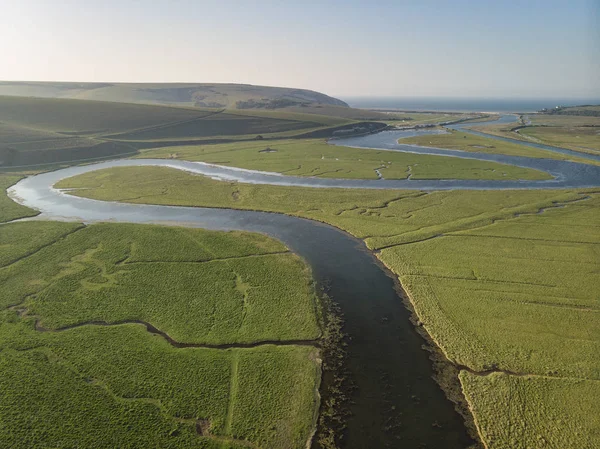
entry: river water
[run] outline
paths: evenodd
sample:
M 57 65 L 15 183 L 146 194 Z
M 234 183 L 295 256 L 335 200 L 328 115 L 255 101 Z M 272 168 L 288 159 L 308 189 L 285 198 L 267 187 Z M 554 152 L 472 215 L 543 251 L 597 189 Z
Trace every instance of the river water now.
M 355 180 L 299 178 L 182 161 L 156 160 L 120 160 L 63 169 L 26 178 L 9 189 L 9 195 L 17 202 L 41 211 L 39 218 L 91 223 L 105 221 L 178 225 L 217 230 L 238 230 L 260 232 L 279 239 L 308 262 L 319 285 L 328 287 L 329 294 L 340 306 L 345 318 L 345 330 L 350 337 L 348 367 L 356 389 L 352 395 L 351 416 L 348 421 L 344 448 L 465 448 L 472 442 L 459 415 L 432 378 L 433 373 L 429 353 L 422 348 L 424 341 L 411 324 L 409 311 L 405 308 L 395 288 L 395 282 L 361 241 L 334 227 L 308 220 L 280 214 L 222 209 L 125 204 L 80 198 L 55 190 L 52 186 L 60 179 L 104 168 L 120 166 L 160 165 L 201 173 L 214 178 L 246 182 L 315 187 L 444 189 L 503 188 L 538 188 L 596 186 L 600 184 L 600 167 L 561 161 L 451 152 L 453 156 L 507 162 L 548 171 L 557 178 L 551 181 L 429 181 Z M 396 143 L 397 135 L 392 131 L 359 138 L 344 139 L 342 143 L 398 151 L 406 147 Z M 448 154 L 447 150 L 423 149 L 430 154 Z M 407 151 L 422 152 L 416 147 L 409 147 Z

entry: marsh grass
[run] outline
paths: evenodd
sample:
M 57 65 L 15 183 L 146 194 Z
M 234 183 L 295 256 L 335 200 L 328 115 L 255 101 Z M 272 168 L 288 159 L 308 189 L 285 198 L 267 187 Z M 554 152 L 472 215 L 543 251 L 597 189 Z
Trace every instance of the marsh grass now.
M 600 379 L 600 368 L 597 355 L 600 351 L 598 252 L 600 212 L 600 195 L 592 190 L 488 191 L 413 192 L 291 188 L 219 182 L 167 168 L 145 167 L 92 172 L 61 182 L 62 187 L 89 187 L 76 194 L 97 199 L 145 203 L 238 208 L 277 211 L 327 222 L 364 239 L 386 265 L 398 275 L 424 328 L 451 361 L 462 369 L 461 380 L 484 441 L 491 448 L 526 447 L 596 447 L 600 442 L 594 411 L 600 398 L 596 385 Z M 478 376 L 475 371 L 498 373 Z M 135 175 L 137 184 L 128 181 Z
M 555 152 L 521 145 L 522 144 L 501 141 L 490 138 L 453 130 L 449 130 L 447 134 L 425 135 L 400 139 L 399 142 L 403 144 L 409 144 L 473 152 L 479 152 L 497 154 L 503 154 L 513 156 L 522 156 L 536 158 L 544 158 L 564 160 L 571 160 L 576 162 L 591 163 L 588 159 L 584 159 Z M 477 129 L 483 132 L 488 132 L 488 127 Z M 496 131 L 500 135 L 504 135 L 502 131 Z M 511 134 L 505 137 L 515 138 Z
M 320 334 L 311 275 L 305 264 L 280 243 L 262 235 L 237 232 L 230 233 L 143 225 L 108 224 L 90 225 L 37 221 L 3 225 L 0 245 L 7 250 L 0 272 L 0 411 L 0 441 L 8 447 L 154 447 L 175 448 L 304 447 L 313 429 L 320 377 L 319 350 L 313 345 L 302 345 L 213 348 L 201 347 L 176 348 L 161 335 L 150 333 L 140 321 L 146 321 L 174 339 L 198 345 L 317 339 Z
M 0 223 L 10 221 L 21 218 L 38 215 L 38 212 L 19 204 L 15 202 L 6 195 L 6 190 L 21 179 L 23 177 L 18 175 L 0 174 Z
M 271 140 L 267 142 L 243 142 L 222 144 L 169 147 L 142 151 L 139 157 L 150 158 L 175 158 L 193 161 L 200 161 L 257 170 L 277 172 L 295 176 L 309 176 L 330 178 L 377 179 L 377 169 L 385 179 L 482 179 L 490 180 L 499 179 L 552 179 L 549 174 L 539 171 L 497 163 L 447 157 L 353 148 L 329 145 L 321 139 L 306 139 L 304 140 Z

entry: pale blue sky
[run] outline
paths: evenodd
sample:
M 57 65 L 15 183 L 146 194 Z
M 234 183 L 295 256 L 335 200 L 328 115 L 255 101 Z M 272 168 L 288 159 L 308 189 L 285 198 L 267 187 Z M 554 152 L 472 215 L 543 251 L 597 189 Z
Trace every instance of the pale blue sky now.
M 130 82 L 232 82 L 308 88 L 339 96 L 510 96 L 531 97 L 600 96 L 600 0 L 446 1 L 376 1 L 310 1 L 159 0 L 147 1 L 117 0 L 0 0 L 1 80 L 119 81 Z

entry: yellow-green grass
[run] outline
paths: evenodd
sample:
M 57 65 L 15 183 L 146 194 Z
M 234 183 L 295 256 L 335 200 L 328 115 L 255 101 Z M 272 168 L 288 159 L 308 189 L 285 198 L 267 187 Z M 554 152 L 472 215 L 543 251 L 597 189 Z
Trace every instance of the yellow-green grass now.
M 319 355 L 315 346 L 280 346 L 269 344 L 251 348 L 175 348 L 163 336 L 151 334 L 138 320 L 147 322 L 173 338 L 195 344 L 243 343 L 268 339 L 285 341 L 315 339 L 319 334 L 314 290 L 307 267 L 280 243 L 259 234 L 231 233 L 141 225 L 107 224 L 84 226 L 76 224 L 36 221 L 3 225 L 2 245 L 12 257 L 0 269 L 0 369 L 0 440 L 9 447 L 147 447 L 198 448 L 279 447 L 304 448 L 312 430 L 317 407 L 320 372 Z M 92 321 L 119 322 L 105 327 Z M 26 237 L 34 235 L 36 241 L 25 244 Z
M 326 114 L 313 113 L 310 106 L 305 108 L 301 107 L 286 109 L 288 108 L 274 110 L 252 109 L 245 110 L 235 109 L 227 109 L 225 112 L 234 116 L 243 117 L 257 117 L 296 121 L 314 123 L 321 126 L 332 126 L 352 123 L 358 120 L 369 120 L 369 118 L 363 118 L 353 119 L 348 117 L 340 116 L 333 114 Z M 356 109 L 346 108 L 347 107 L 322 105 L 324 112 L 328 112 L 328 108 L 339 109 L 346 111 L 357 111 Z M 319 105 L 315 105 L 314 108 L 319 109 Z
M 537 158 L 546 158 L 564 160 L 571 160 L 576 162 L 591 163 L 595 162 L 587 159 L 571 156 L 547 150 L 524 146 L 517 143 L 505 142 L 485 137 L 474 135 L 460 131 L 450 130 L 447 134 L 424 135 L 399 139 L 399 143 L 404 144 L 410 144 L 440 148 L 484 153 L 503 154 L 514 156 L 521 156 Z
M 596 127 L 543 127 L 534 126 L 521 129 L 517 132 L 531 139 L 551 145 L 588 153 L 596 154 L 600 154 L 600 126 Z
M 315 122 L 290 120 L 260 115 L 246 115 L 224 112 L 188 121 L 118 134 L 109 135 L 105 137 L 122 141 L 150 141 L 173 140 L 187 140 L 197 138 L 205 138 L 219 136 L 251 136 L 292 131 L 296 133 L 300 130 L 319 128 L 322 124 Z
M 0 123 L 0 145 L 5 149 L 13 149 L 21 151 L 25 151 L 37 149 L 45 149 L 68 148 L 80 146 L 90 146 L 100 142 L 90 138 L 63 134 L 58 132 L 48 131 L 12 124 L 4 123 Z
M 24 221 L 26 222 L 12 223 L 2 225 L 0 235 L 0 268 L 7 266 L 27 256 L 36 252 L 40 249 L 61 239 L 81 227 L 81 224 L 66 224 L 61 222 L 45 221 Z
M 579 198 L 575 192 L 546 190 L 540 191 L 450 191 L 426 193 L 410 191 L 344 189 L 320 189 L 246 184 L 215 181 L 207 177 L 194 175 L 180 170 L 162 167 L 122 167 L 91 172 L 61 181 L 55 187 L 81 189 L 70 193 L 95 199 L 170 205 L 220 207 L 281 212 L 329 222 L 364 239 L 371 248 L 379 248 L 387 245 L 421 240 L 445 231 L 490 224 L 495 220 L 512 217 L 515 213 L 534 212 L 557 201 Z
M 315 115 L 323 117 L 324 116 L 339 120 L 339 119 L 360 121 L 369 120 L 382 121 L 389 119 L 390 115 L 382 112 L 372 110 L 355 108 L 332 105 L 324 104 L 310 104 L 303 106 L 292 106 L 276 110 L 277 114 L 289 112 L 290 113 L 297 113 Z
M 58 132 L 47 131 L 6 123 L 0 123 L 0 166 L 10 167 L 57 161 L 67 154 L 72 155 L 71 159 L 83 159 L 101 156 L 105 153 L 109 154 L 133 152 L 132 148 L 125 144 L 113 143 L 104 143 L 100 140 L 94 138 L 63 134 Z
M 531 114 L 522 117 L 530 122 L 530 126 L 518 127 L 514 124 L 489 125 L 485 127 L 473 126 L 472 129 L 499 136 L 560 147 L 582 152 L 596 154 L 600 151 L 600 117 L 588 116 L 548 114 Z
M 206 116 L 215 111 L 210 109 L 198 109 L 148 105 L 79 100 L 1 96 L 0 101 L 0 120 L 3 124 L 16 125 L 46 131 L 68 134 L 81 134 L 88 135 L 137 129 L 190 120 Z
M 17 95 L 27 97 L 42 97 L 134 103 L 186 106 L 230 108 L 255 106 L 260 103 L 265 107 L 276 107 L 287 104 L 318 105 L 336 105 L 341 109 L 349 109 L 344 102 L 315 91 L 293 88 L 288 88 L 242 84 L 212 83 L 84 83 L 62 82 L 17 82 L 5 81 L 0 83 L 0 95 Z
M 156 146 L 156 142 L 171 142 L 213 140 L 243 140 L 254 139 L 258 136 L 272 136 L 287 137 L 354 122 L 344 118 L 284 111 L 231 111 L 225 112 L 221 109 L 202 109 L 165 106 L 44 98 L 0 97 L 0 166 L 8 167 L 49 164 L 89 160 L 133 154 L 141 147 Z
M 582 410 L 593 409 L 600 400 L 598 388 L 587 388 L 588 394 L 578 394 L 578 401 L 562 401 L 564 421 L 548 427 L 535 411 L 552 409 L 556 397 L 572 395 L 574 384 L 593 385 L 600 380 L 600 365 L 597 355 L 600 351 L 600 308 L 597 293 L 600 289 L 598 246 L 600 240 L 600 195 L 591 190 L 419 192 L 309 189 L 224 183 L 166 168 L 115 168 L 83 175 L 61 182 L 62 187 L 90 187 L 90 190 L 77 190 L 78 195 L 104 200 L 110 199 L 145 203 L 225 207 L 278 211 L 328 222 L 364 239 L 370 247 L 378 251 L 378 256 L 399 278 L 414 306 L 420 322 L 447 357 L 459 367 L 484 373 L 468 385 L 464 371 L 461 379 L 485 444 L 491 447 L 511 447 L 511 440 L 503 430 L 511 419 L 499 396 L 486 395 L 488 383 L 497 378 L 484 375 L 489 370 L 503 372 L 510 382 L 521 382 L 522 376 L 551 379 L 555 397 L 546 399 L 539 389 L 521 388 L 522 393 L 511 396 L 511 408 L 520 409 L 521 420 L 531 426 L 521 434 L 523 447 L 539 447 L 538 434 L 549 441 L 562 441 L 571 429 L 581 425 L 582 432 L 569 436 L 565 448 L 594 447 L 600 443 L 594 418 L 577 422 Z
M 390 112 L 388 115 L 389 119 L 385 122 L 395 126 L 404 127 L 408 126 L 425 125 L 432 125 L 447 122 L 451 122 L 466 119 L 478 114 L 443 113 L 412 113 L 414 112 L 400 113 Z M 481 117 L 477 119 L 481 121 Z
M 39 316 L 41 325 L 52 330 L 95 320 L 112 323 L 139 320 L 150 323 L 179 342 L 217 344 L 263 341 L 310 340 L 318 338 L 320 332 L 315 313 L 316 302 L 309 271 L 298 257 L 286 251 L 284 246 L 263 236 L 236 233 L 224 234 L 199 230 L 162 228 L 151 226 L 101 224 L 84 228 L 72 227 L 69 235 L 46 232 L 48 239 L 56 237 L 54 243 L 35 252 L 21 243 L 22 238 L 14 234 L 26 235 L 33 231 L 34 225 L 9 224 L 9 233 L 16 245 L 8 244 L 8 252 L 16 262 L 5 266 L 0 273 L 4 291 L 0 306 L 22 303 L 30 313 Z M 18 250 L 24 250 L 29 256 L 22 260 L 17 257 Z
M 539 376 L 529 376 L 517 377 L 499 373 L 486 376 L 477 376 L 463 371 L 460 376 L 466 396 L 474 411 L 478 428 L 488 449 L 572 448 L 596 448 L 600 439 L 600 417 L 597 400 L 600 396 L 600 384 L 599 380 L 561 379 Z
M 245 142 L 211 145 L 200 145 L 162 148 L 142 151 L 139 157 L 146 158 L 174 158 L 195 161 L 200 161 L 243 168 L 281 173 L 296 176 L 309 176 L 333 178 L 377 179 L 377 169 L 385 179 L 405 179 L 409 176 L 413 179 L 482 179 L 489 180 L 524 179 L 535 180 L 552 179 L 549 174 L 535 170 L 497 163 L 456 158 L 333 146 L 320 139 L 307 139 L 305 140 L 281 140 L 265 142 Z
M 160 337 L 152 336 L 140 325 L 131 324 L 112 327 L 87 326 L 58 333 L 34 331 L 31 319 L 22 319 L 8 310 L 0 320 L 0 411 L 0 439 L 6 447 L 24 448 L 77 447 L 109 448 L 120 447 L 201 448 L 281 447 L 304 448 L 312 429 L 317 400 L 316 391 L 319 375 L 316 348 L 292 346 L 281 347 L 270 345 L 247 349 L 174 348 Z
M 527 115 L 533 125 L 566 127 L 589 126 L 593 126 L 595 127 L 600 126 L 600 117 L 598 116 L 563 115 L 535 114 Z
M 20 180 L 23 176 L 15 175 L 0 174 L 0 223 L 9 221 L 25 217 L 38 215 L 38 212 L 19 204 L 15 202 L 6 195 L 6 190 L 11 186 Z

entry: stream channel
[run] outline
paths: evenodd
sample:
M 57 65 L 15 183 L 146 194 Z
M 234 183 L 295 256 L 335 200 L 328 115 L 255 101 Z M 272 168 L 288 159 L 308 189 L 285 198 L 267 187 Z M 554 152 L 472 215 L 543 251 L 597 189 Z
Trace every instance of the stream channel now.
M 367 136 L 332 141 L 341 145 L 454 156 L 508 163 L 547 171 L 556 178 L 550 181 L 493 181 L 453 180 L 412 181 L 408 180 L 353 180 L 292 177 L 184 161 L 142 159 L 118 160 L 62 169 L 25 178 L 7 191 L 15 201 L 42 212 L 37 218 L 91 223 L 103 221 L 158 224 L 195 227 L 216 230 L 238 230 L 264 233 L 281 241 L 308 262 L 318 286 L 327 286 L 327 292 L 340 307 L 345 321 L 344 330 L 349 338 L 347 366 L 355 387 L 351 399 L 351 416 L 348 420 L 344 448 L 464 448 L 472 444 L 463 420 L 432 377 L 434 373 L 430 353 L 423 348 L 425 341 L 410 321 L 411 313 L 405 306 L 393 276 L 366 247 L 363 242 L 334 227 L 309 220 L 281 214 L 239 210 L 130 204 L 83 199 L 51 187 L 61 179 L 99 169 L 120 166 L 158 165 L 181 169 L 223 180 L 280 185 L 390 189 L 479 189 L 592 187 L 600 185 L 600 167 L 563 161 L 460 152 L 402 145 L 396 142 L 407 131 L 389 131 Z

